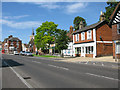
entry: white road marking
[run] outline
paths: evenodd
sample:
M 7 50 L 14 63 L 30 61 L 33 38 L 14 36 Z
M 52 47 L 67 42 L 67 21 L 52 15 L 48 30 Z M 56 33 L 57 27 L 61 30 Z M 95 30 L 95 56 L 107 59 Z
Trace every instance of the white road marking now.
M 54 65 L 48 64 L 48 66 L 49 66 L 61 69 L 68 70 L 70 70 L 68 68 L 56 66 Z
M 32 62 L 36 63 L 40 63 L 41 65 L 41 62 L 33 61 Z
M 119 79 L 115 79 L 110 77 L 103 76 L 90 73 L 85 73 L 92 76 L 100 77 L 112 80 L 120 81 Z
M 104 66 L 103 62 L 102 65 L 103 66 Z
M 9 65 L 9 67 L 17 76 L 28 88 L 33 88 L 30 84 L 25 81 L 20 75 L 20 74 L 17 73 L 9 64 L 4 61 L 4 62 L 8 67 Z

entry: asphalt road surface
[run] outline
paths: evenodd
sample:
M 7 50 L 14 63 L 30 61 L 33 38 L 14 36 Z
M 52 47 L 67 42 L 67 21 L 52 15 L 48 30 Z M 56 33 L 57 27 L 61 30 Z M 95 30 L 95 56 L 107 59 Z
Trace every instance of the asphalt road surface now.
M 67 62 L 57 62 L 53 60 L 49 60 L 49 58 L 37 58 L 24 56 L 6 55 L 5 54 L 1 56 L 3 57 L 2 61 L 2 88 L 118 88 L 119 86 L 118 84 L 120 80 L 119 81 L 118 74 L 118 69 L 116 68 L 107 67 L 91 65 L 87 64 L 65 63 Z

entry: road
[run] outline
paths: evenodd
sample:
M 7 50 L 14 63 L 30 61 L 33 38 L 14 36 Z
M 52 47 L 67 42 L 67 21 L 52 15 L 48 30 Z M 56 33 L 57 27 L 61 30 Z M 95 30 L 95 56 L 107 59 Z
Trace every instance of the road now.
M 99 66 L 84 64 L 69 63 L 63 62 L 57 62 L 53 60 L 49 60 L 49 58 L 38 58 L 22 56 L 8 55 L 4 55 L 6 54 L 2 55 L 3 59 L 2 78 L 2 87 L 5 88 L 118 88 L 118 82 L 120 81 L 118 77 L 118 69 L 116 68 L 107 67 Z

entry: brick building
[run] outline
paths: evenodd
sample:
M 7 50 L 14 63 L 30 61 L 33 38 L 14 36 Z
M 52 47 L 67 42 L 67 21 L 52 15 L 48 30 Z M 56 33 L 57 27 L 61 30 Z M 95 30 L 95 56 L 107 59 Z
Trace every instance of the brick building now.
M 7 39 L 6 37 L 2 43 L 2 50 L 5 50 L 5 53 L 13 54 L 15 50 L 16 51 L 20 52 L 22 49 L 22 42 L 19 38 L 15 37 L 14 38 L 11 34 L 10 37 L 9 35 Z
M 110 27 L 109 27 L 107 23 L 104 19 L 105 19 L 104 14 L 105 13 L 101 12 L 100 19 L 100 21 L 96 23 L 89 26 L 83 27 L 83 23 L 81 21 L 79 25 L 79 30 L 74 31 L 73 34 L 73 46 L 74 56 L 88 57 L 92 57 L 94 58 L 99 56 L 112 55 L 113 51 L 112 53 L 113 46 L 112 48 L 112 31 Z
M 119 58 L 120 60 L 120 2 L 119 2 L 114 11 L 110 17 L 111 21 L 110 19 L 110 23 L 109 23 L 112 28 L 112 33 L 113 47 L 113 58 Z

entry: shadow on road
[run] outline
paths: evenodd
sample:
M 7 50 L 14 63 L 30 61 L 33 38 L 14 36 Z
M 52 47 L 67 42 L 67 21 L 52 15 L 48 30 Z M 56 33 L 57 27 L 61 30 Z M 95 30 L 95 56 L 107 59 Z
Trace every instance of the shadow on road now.
M 6 59 L 2 60 L 2 68 L 8 67 L 9 66 L 5 64 L 5 62 L 11 66 L 11 67 L 18 66 L 23 66 L 24 64 L 19 63 L 11 59 Z

